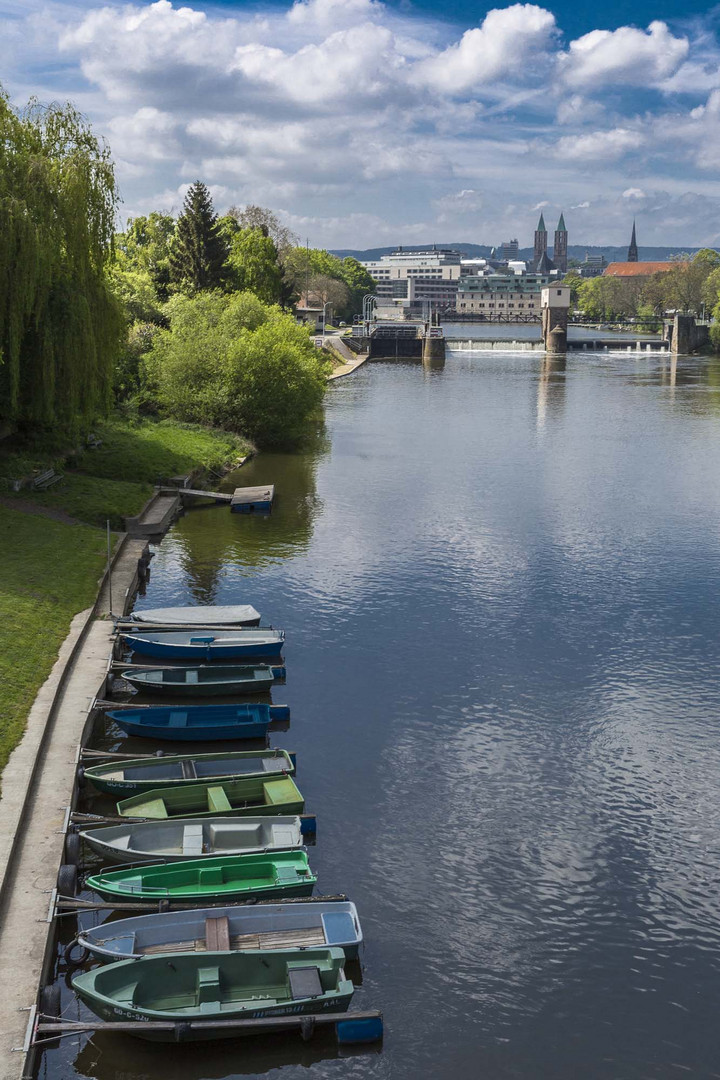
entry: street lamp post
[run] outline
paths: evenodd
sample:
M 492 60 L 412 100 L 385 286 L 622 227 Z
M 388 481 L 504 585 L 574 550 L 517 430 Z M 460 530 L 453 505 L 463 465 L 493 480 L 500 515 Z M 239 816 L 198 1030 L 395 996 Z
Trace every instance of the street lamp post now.
M 332 306 L 332 302 L 327 302 L 323 304 L 323 321 L 322 332 L 323 344 L 325 340 L 326 326 L 326 311 L 327 307 Z

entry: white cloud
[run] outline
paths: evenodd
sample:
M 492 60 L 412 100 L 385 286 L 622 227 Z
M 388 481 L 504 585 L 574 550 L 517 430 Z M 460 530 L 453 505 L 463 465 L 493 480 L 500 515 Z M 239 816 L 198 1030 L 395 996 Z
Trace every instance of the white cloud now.
M 111 142 L 128 214 L 180 204 L 185 186 L 200 175 L 212 188 L 220 204 L 252 201 L 283 208 L 321 243 L 346 246 L 441 238 L 438 228 L 492 243 L 502 235 L 531 235 L 537 212 L 552 200 L 552 213 L 575 208 L 586 229 L 604 229 L 639 208 L 650 216 L 655 185 L 677 198 L 711 191 L 720 158 L 720 55 L 709 21 L 696 20 L 686 40 L 658 21 L 643 29 L 593 30 L 562 50 L 554 15 L 542 5 L 517 3 L 488 11 L 477 26 L 458 27 L 376 0 L 287 0 L 286 6 L 212 6 L 209 0 L 134 2 L 89 0 L 9 0 L 11 15 L 0 18 L 0 51 L 6 87 L 20 105 L 34 91 L 46 100 L 73 98 Z M 660 243 L 666 223 L 692 222 L 685 244 L 702 239 L 703 219 L 679 203 L 656 219 L 654 240 Z M 643 89 L 642 106 L 633 88 Z
M 587 134 L 566 136 L 557 141 L 555 153 L 562 158 L 580 162 L 582 161 L 615 160 L 623 156 L 628 152 L 641 146 L 644 140 L 639 132 L 623 128 L 618 128 L 611 130 L 594 132 Z
M 645 193 L 641 188 L 631 187 L 622 192 L 622 197 L 626 199 L 643 199 L 646 197 Z
M 630 26 L 621 27 L 614 31 L 595 30 L 570 43 L 569 51 L 561 59 L 561 68 L 564 79 L 570 86 L 592 88 L 602 84 L 645 86 L 657 84 L 669 78 L 677 70 L 689 51 L 688 38 L 675 38 L 663 21 L 652 21 L 646 32 Z
M 515 4 L 509 7 L 489 11 L 481 26 L 466 31 L 460 41 L 431 58 L 417 65 L 415 72 L 415 80 L 440 92 L 456 95 L 497 78 L 522 82 L 538 61 L 551 47 L 555 32 L 555 18 L 551 12 L 532 4 Z

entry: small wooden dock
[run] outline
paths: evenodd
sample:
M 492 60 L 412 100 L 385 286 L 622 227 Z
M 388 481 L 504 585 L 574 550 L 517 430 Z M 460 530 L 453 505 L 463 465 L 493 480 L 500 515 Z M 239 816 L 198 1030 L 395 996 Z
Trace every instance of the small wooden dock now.
M 189 497 L 210 499 L 218 503 L 228 503 L 232 513 L 269 512 L 273 503 L 275 488 L 271 485 L 239 487 L 233 492 L 219 492 L 200 489 L 163 487 L 158 490 L 163 494 L 171 494 L 179 498 Z
M 238 513 L 269 512 L 274 498 L 274 484 L 265 486 L 245 487 L 236 488 L 230 503 L 231 512 Z

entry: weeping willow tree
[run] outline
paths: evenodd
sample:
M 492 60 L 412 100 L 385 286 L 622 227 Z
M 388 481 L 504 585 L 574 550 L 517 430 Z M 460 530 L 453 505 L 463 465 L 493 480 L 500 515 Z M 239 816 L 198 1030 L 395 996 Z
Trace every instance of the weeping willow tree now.
M 0 429 L 31 430 L 61 428 L 70 430 L 104 412 L 109 404 L 113 367 L 124 329 L 123 314 L 106 281 L 106 266 L 111 250 L 117 199 L 112 162 L 107 148 L 92 132 L 86 120 L 71 105 L 43 107 L 33 101 L 24 113 L 16 112 L 0 88 Z

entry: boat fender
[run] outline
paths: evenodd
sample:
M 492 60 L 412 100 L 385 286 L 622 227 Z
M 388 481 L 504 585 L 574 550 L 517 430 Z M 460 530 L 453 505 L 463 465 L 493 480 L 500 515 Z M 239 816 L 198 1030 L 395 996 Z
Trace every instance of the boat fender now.
M 78 956 L 73 957 L 73 952 L 78 946 L 78 940 L 76 937 L 66 946 L 63 952 L 63 958 L 68 968 L 73 969 L 83 966 L 90 958 L 90 951 L 84 946 L 80 948 L 80 952 Z
M 73 832 L 67 835 L 65 843 L 65 863 L 77 866 L 80 860 L 81 842 L 80 837 L 77 833 Z
M 77 883 L 78 877 L 77 870 L 77 866 L 73 864 L 65 863 L 60 866 L 57 879 L 57 889 L 59 895 L 69 897 L 75 896 L 77 892 Z
M 166 897 L 158 901 L 158 912 L 164 913 L 169 911 L 169 901 Z
M 76 776 L 78 787 L 83 787 L 85 779 L 85 769 L 81 764 L 77 769 Z
M 161 750 L 156 750 L 154 756 L 157 758 L 161 758 L 164 756 L 164 752 Z
M 302 1039 L 307 1042 L 313 1037 L 315 1029 L 315 1020 L 311 1017 L 303 1017 L 300 1022 L 300 1031 Z
M 175 1042 L 184 1042 L 190 1037 L 192 1026 L 189 1022 L 177 1022 L 174 1027 L 174 1032 Z

